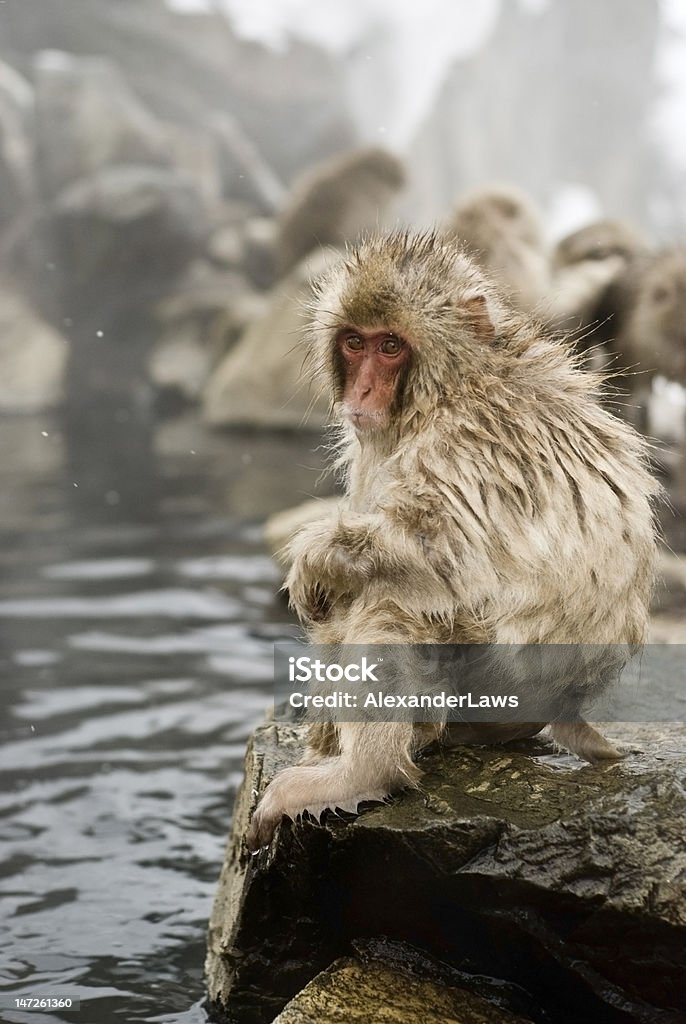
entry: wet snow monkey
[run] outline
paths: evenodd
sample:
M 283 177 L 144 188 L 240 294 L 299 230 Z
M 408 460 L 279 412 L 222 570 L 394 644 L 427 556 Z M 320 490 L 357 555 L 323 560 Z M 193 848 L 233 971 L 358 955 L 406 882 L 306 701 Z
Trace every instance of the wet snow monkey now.
M 398 233 L 369 239 L 347 254 L 318 286 L 308 340 L 314 375 L 329 389 L 340 434 L 340 460 L 346 475 L 346 497 L 331 517 L 305 526 L 291 542 L 292 567 L 286 582 L 292 605 L 316 643 L 454 643 L 639 645 L 645 640 L 656 550 L 653 504 L 660 487 L 647 471 L 643 439 L 600 405 L 598 378 L 578 367 L 565 342 L 543 336 L 537 323 L 508 307 L 460 245 L 429 234 Z M 247 839 L 252 850 L 268 842 L 283 816 L 295 819 L 306 810 L 317 816 L 326 808 L 356 809 L 359 804 L 418 784 L 421 773 L 413 756 L 435 736 L 435 727 L 408 723 L 313 723 L 304 762 L 276 774 L 256 809 Z M 581 715 L 551 723 L 552 739 L 590 763 L 621 756 Z M 535 734 L 547 723 L 536 723 L 527 735 Z

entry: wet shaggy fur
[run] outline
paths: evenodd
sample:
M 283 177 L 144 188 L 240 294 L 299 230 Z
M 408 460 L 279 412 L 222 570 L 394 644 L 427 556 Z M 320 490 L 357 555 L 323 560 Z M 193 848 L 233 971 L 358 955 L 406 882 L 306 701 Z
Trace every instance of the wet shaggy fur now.
M 641 645 L 645 638 L 656 551 L 653 503 L 660 489 L 646 468 L 645 444 L 638 434 L 601 407 L 597 377 L 578 368 L 565 342 L 547 339 L 533 320 L 512 312 L 461 247 L 432 235 L 397 234 L 368 240 L 344 258 L 318 286 L 308 342 L 313 376 L 329 389 L 338 426 L 338 465 L 346 480 L 346 498 L 332 517 L 306 526 L 291 543 L 292 566 L 287 583 L 291 601 L 315 643 L 453 643 Z M 276 775 L 257 808 L 249 837 L 252 848 L 268 841 L 283 815 L 294 818 L 307 809 L 316 815 L 328 807 L 354 810 L 362 800 L 377 800 L 420 779 L 413 753 L 437 734 L 434 726 L 356 723 L 314 726 L 305 763 Z M 411 345 L 410 363 L 389 424 L 360 434 L 339 418 L 342 382 L 334 339 L 341 328 L 385 328 Z M 610 744 L 577 716 L 574 721 L 554 723 L 554 738 L 589 761 L 618 756 Z M 546 723 L 533 723 L 519 732 L 533 734 Z

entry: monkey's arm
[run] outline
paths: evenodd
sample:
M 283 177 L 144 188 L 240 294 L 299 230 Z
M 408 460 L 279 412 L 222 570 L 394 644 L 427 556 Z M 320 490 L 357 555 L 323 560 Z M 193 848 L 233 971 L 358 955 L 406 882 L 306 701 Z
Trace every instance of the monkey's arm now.
M 366 582 L 373 578 L 389 578 L 398 586 L 434 573 L 428 560 L 422 538 L 403 528 L 385 513 L 360 513 L 341 511 L 331 518 L 310 524 L 297 533 L 290 546 L 291 568 L 285 584 L 290 596 L 291 605 L 304 622 L 316 622 L 326 618 L 333 605 L 340 599 L 355 597 Z

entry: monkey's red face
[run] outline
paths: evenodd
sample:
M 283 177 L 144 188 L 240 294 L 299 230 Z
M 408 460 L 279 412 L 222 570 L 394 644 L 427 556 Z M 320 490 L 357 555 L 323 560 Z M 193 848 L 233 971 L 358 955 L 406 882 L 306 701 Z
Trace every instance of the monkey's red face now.
M 358 431 L 378 430 L 388 426 L 398 402 L 405 371 L 409 364 L 410 347 L 401 337 L 387 330 L 368 330 L 353 328 L 347 328 L 339 333 L 337 343 L 342 367 L 343 385 L 342 412 Z

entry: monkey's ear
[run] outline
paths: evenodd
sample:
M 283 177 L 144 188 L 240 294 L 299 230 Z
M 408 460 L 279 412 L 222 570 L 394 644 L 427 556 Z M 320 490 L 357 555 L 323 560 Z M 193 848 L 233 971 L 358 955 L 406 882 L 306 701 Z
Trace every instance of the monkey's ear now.
M 463 305 L 479 339 L 485 342 L 492 342 L 495 338 L 495 327 L 491 318 L 486 297 L 480 293 L 467 299 Z

